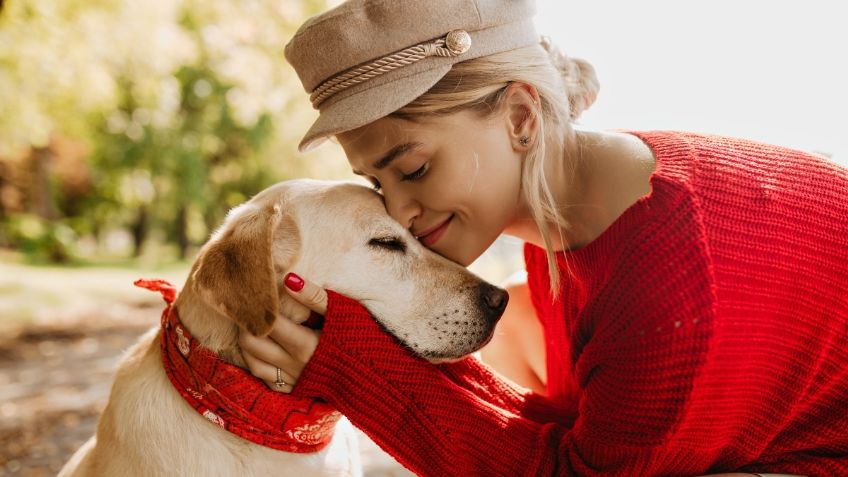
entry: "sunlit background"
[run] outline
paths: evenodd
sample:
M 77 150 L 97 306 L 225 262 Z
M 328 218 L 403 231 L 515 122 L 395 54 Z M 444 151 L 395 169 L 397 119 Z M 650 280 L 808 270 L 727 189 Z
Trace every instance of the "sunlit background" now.
M 587 127 L 600 128 L 685 130 L 736 136 L 828 154 L 841 164 L 848 164 L 848 24 L 840 2 L 772 0 L 689 2 L 666 0 L 572 2 L 552 0 L 539 0 L 537 24 L 541 33 L 549 35 L 568 54 L 588 60 L 595 66 L 602 87 L 597 102 L 580 121 Z
M 155 0 L 134 3 L 120 0 L 37 0 L 7 2 L 0 17 L 0 247 L 22 251 L 29 261 L 59 263 L 132 257 L 149 263 L 188 258 L 220 222 L 227 210 L 274 181 L 301 176 L 351 178 L 339 147 L 329 144 L 310 154 L 298 155 L 294 146 L 316 115 L 292 70 L 284 61 L 282 47 L 305 18 L 339 2 L 320 0 L 305 1 Z M 750 1 L 681 2 L 653 0 L 638 2 L 570 2 L 539 0 L 538 31 L 551 37 L 567 54 L 586 59 L 595 66 L 602 87 L 597 101 L 580 120 L 581 127 L 605 129 L 676 129 L 738 136 L 822 153 L 845 165 L 848 161 L 848 33 L 836 2 Z
M 132 288 L 131 281 L 141 276 L 160 276 L 182 284 L 193 256 L 230 209 L 273 182 L 298 177 L 353 178 L 338 146 L 330 144 L 307 154 L 296 153 L 296 144 L 316 115 L 291 68 L 285 63 L 281 49 L 304 19 L 339 2 L 332 0 L 0 0 L 0 381 L 0 475 L 52 475 L 74 449 L 90 435 L 104 402 L 116 357 L 142 330 L 156 323 L 161 304 L 156 296 Z M 694 2 L 648 0 L 637 2 L 539 0 L 537 23 L 567 54 L 589 60 L 595 67 L 602 87 L 597 101 L 580 120 L 580 127 L 629 130 L 672 129 L 737 136 L 817 152 L 848 166 L 848 30 L 840 2 L 765 0 Z M 520 242 L 505 237 L 471 267 L 490 281 L 499 282 L 521 268 Z M 400 475 L 396 464 L 373 449 L 366 476 Z

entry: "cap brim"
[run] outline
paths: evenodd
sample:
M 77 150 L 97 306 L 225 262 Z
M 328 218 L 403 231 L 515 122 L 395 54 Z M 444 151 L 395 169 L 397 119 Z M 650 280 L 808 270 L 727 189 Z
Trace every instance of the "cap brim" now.
M 538 44 L 540 40 L 530 17 L 503 25 L 467 32 L 471 35 L 473 47 L 467 52 L 459 56 L 448 57 L 436 56 L 401 67 L 334 94 L 319 106 L 320 114 L 299 144 L 299 151 L 304 152 L 313 148 L 331 136 L 360 127 L 388 115 L 408 104 L 432 88 L 456 63 L 495 53 Z
M 412 67 L 405 68 L 402 76 L 395 78 L 388 77 L 366 89 L 353 92 L 349 95 L 332 98 L 322 105 L 320 115 L 307 132 L 298 146 L 299 151 L 305 152 L 318 146 L 331 136 L 360 127 L 384 117 L 408 104 L 429 90 L 451 69 L 452 63 L 430 64 L 428 69 L 420 69 Z

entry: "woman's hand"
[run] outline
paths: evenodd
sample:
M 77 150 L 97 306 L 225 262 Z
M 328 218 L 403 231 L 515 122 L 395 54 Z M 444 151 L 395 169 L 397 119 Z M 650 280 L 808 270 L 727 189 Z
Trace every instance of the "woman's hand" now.
M 277 316 L 268 337 L 257 337 L 244 330 L 240 330 L 239 341 L 243 355 L 252 374 L 263 380 L 271 389 L 279 392 L 290 393 L 297 382 L 303 370 L 317 347 L 320 332 L 294 322 L 284 316 Z M 328 298 L 326 291 L 322 288 L 289 272 L 284 281 L 287 292 L 296 300 L 314 312 L 322 316 L 326 313 Z

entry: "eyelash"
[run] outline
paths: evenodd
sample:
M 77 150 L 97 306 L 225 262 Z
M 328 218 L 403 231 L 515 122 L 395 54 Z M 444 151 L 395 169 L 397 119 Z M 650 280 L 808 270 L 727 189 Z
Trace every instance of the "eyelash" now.
M 411 181 L 413 182 L 419 180 L 428 172 L 429 168 L 429 163 L 425 163 L 425 164 L 415 171 L 409 174 L 403 175 L 401 179 L 403 181 Z M 379 182 L 375 180 L 372 186 L 372 189 L 378 192 L 381 190 L 381 186 Z
M 425 164 L 415 171 L 402 177 L 402 181 L 416 181 L 422 178 L 429 168 L 429 163 L 425 163 Z
M 387 250 L 400 252 L 405 254 L 406 250 L 406 245 L 403 241 L 398 238 L 394 237 L 387 237 L 385 238 L 377 238 L 369 240 L 369 245 L 379 247 Z

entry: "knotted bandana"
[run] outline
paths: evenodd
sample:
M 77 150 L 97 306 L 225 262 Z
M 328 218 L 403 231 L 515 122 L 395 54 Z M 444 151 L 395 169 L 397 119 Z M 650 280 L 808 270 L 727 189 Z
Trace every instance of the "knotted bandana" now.
M 180 321 L 174 302 L 177 295 L 177 289 L 167 281 L 142 279 L 134 282 L 136 286 L 160 292 L 167 305 L 161 316 L 161 349 L 164 368 L 170 381 L 184 399 L 202 416 L 230 432 L 257 444 L 288 452 L 303 453 L 316 452 L 324 448 L 331 440 L 335 424 L 341 417 L 340 413 L 324 402 L 308 398 L 296 397 L 272 391 L 260 380 L 244 369 L 228 363 L 194 339 Z

